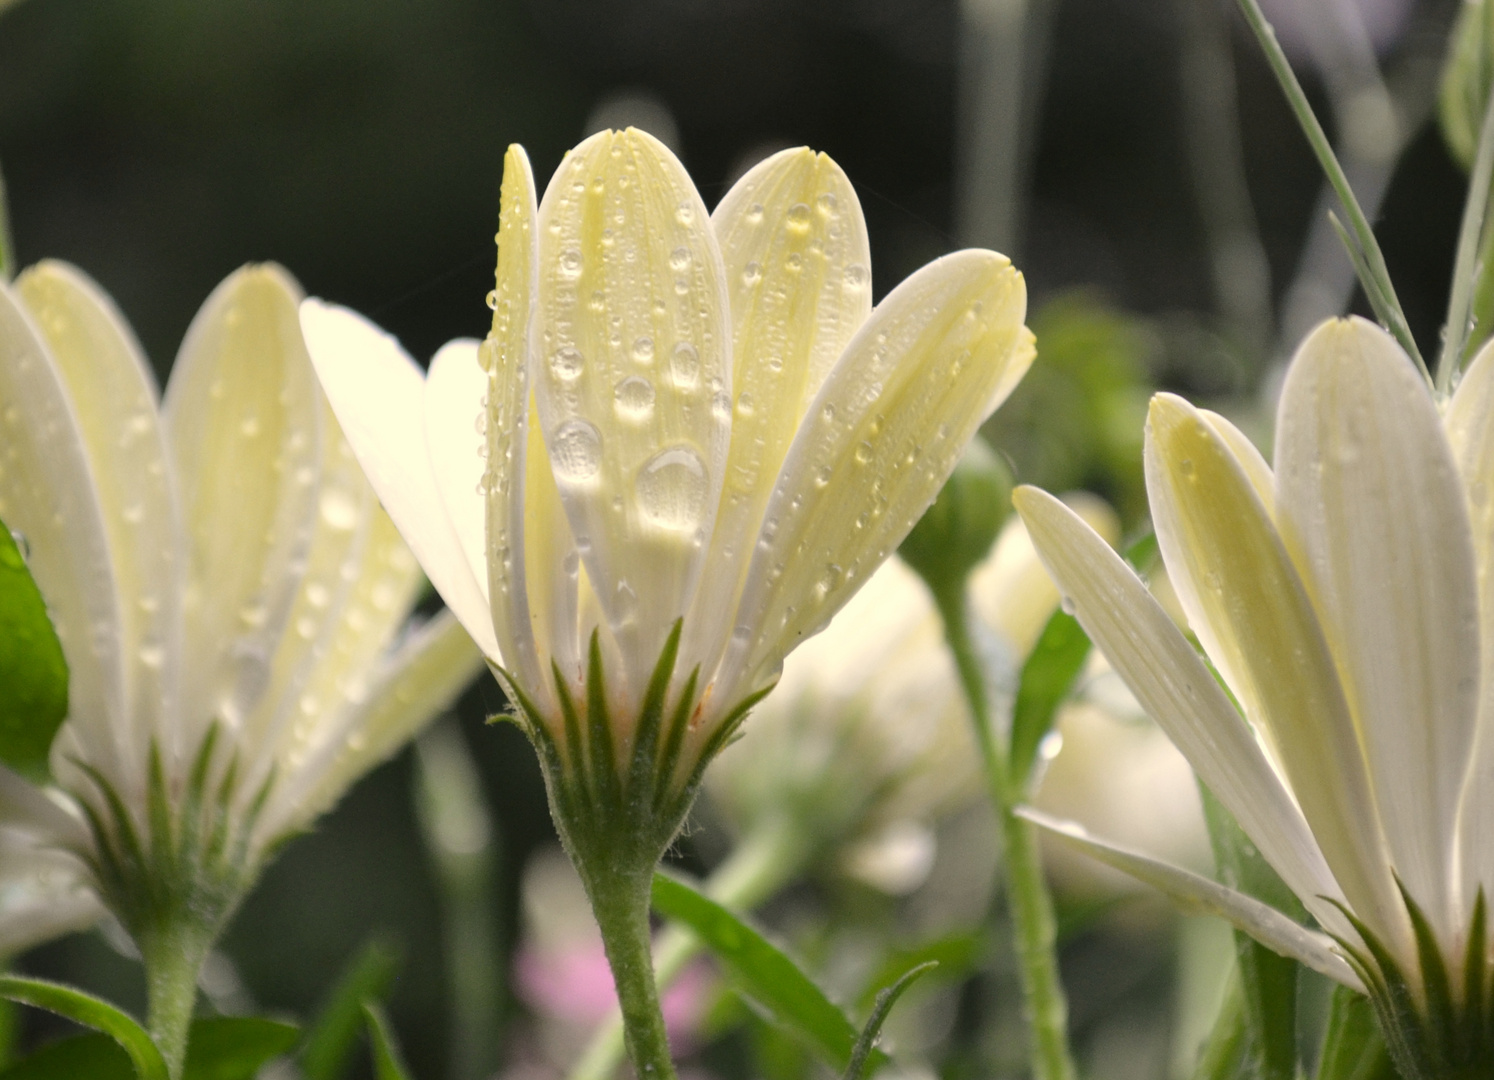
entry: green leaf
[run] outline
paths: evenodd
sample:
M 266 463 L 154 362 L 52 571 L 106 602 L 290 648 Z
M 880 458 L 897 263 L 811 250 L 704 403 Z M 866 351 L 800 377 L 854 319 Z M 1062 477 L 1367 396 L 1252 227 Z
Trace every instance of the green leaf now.
M 0 521 L 0 761 L 32 779 L 46 779 L 49 747 L 68 710 L 68 670 L 60 642 L 46 612 L 46 606 L 13 535 Z
M 1024 790 L 1040 745 L 1050 730 L 1058 707 L 1071 691 L 1091 650 L 1089 639 L 1074 617 L 1060 610 L 1052 615 L 1022 669 L 1015 701 L 1012 724 L 1010 768 L 1015 788 Z
M 869 1055 L 874 1048 L 882 1027 L 896 1002 L 907 988 L 920 977 L 938 966 L 938 962 L 931 960 L 918 965 L 907 971 L 894 983 L 878 993 L 872 1012 L 861 1032 L 853 1049 L 850 1062 L 844 1075 L 844 1080 L 861 1080 Z
M 366 1002 L 363 1007 L 369 1033 L 376 1080 L 410 1080 L 410 1073 L 404 1062 L 388 1020 L 380 1006 L 372 1002 Z
M 1237 930 L 1235 935 L 1245 1015 L 1252 1040 L 1257 1074 L 1265 1080 L 1293 1080 L 1297 1070 L 1296 1029 L 1297 963 L 1269 949 Z M 1298 899 L 1263 858 L 1226 809 L 1202 784 L 1199 785 L 1220 882 L 1305 922 L 1306 913 Z
M 931 961 L 937 962 L 940 968 L 939 980 L 946 982 L 963 977 L 973 972 L 982 962 L 987 943 L 986 935 L 980 931 L 961 931 L 938 937 L 910 947 L 892 949 L 868 982 L 867 988 L 857 1003 L 857 1010 L 870 1008 L 874 1003 L 877 992 L 874 988 L 883 987 L 914 966 L 920 966 Z
M 89 1034 L 69 1037 L 49 1044 L 0 1072 L 0 1080 L 112 1080 L 135 1080 L 136 1074 L 128 1056 L 116 1041 L 106 1035 Z
M 682 881 L 655 873 L 651 900 L 658 913 L 688 925 L 725 965 L 743 992 L 783 1025 L 793 1029 L 839 1072 L 848 1068 L 859 1034 L 848 1018 L 790 958 L 744 920 Z M 871 1051 L 870 1072 L 881 1066 L 888 1059 L 879 1051 Z
M 1315 1080 L 1395 1080 L 1396 1074 L 1376 1021 L 1375 1009 L 1368 998 L 1344 987 L 1335 989 Z
M 1249 1068 L 1251 1052 L 1249 1022 L 1239 976 L 1237 971 L 1231 978 L 1226 996 L 1220 1007 L 1218 1016 L 1201 1050 L 1198 1064 L 1193 1074 L 1193 1080 L 1234 1080 L 1252 1075 Z
M 51 1011 L 84 1026 L 100 1031 L 114 1039 L 128 1055 L 140 1080 L 169 1080 L 165 1060 L 147 1032 L 134 1018 L 106 1001 L 64 984 L 12 975 L 0 976 L 0 995 L 14 1001 Z
M 299 1040 L 300 1030 L 296 1024 L 263 1017 L 214 1017 L 196 1020 L 191 1027 L 183 1080 L 252 1080 L 267 1062 L 291 1051 Z
M 399 950 L 385 940 L 376 936 L 365 944 L 340 977 L 307 1034 L 299 1056 L 301 1070 L 306 1080 L 340 1080 L 348 1071 L 358 1039 L 365 1022 L 364 1005 L 368 1001 L 381 1002 L 387 997 L 400 963 Z

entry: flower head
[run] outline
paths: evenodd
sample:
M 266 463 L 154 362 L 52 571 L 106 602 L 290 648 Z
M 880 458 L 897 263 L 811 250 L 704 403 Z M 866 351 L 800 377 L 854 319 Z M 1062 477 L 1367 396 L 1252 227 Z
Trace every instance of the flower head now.
M 481 661 L 449 615 L 397 641 L 420 585 L 419 569 L 366 482 L 315 382 L 297 323 L 298 288 L 277 266 L 250 267 L 231 275 L 207 300 L 188 331 L 163 403 L 133 334 L 103 291 L 71 266 L 46 261 L 0 289 L 0 520 L 26 539 L 30 565 L 69 662 L 69 715 L 51 747 L 53 786 L 47 793 L 0 769 L 0 835 L 50 860 L 30 878 L 33 888 L 67 886 L 71 899 L 54 914 L 68 926 L 97 913 L 94 894 L 116 913 L 150 958 L 152 937 L 184 917 L 204 949 L 278 844 L 326 809 L 354 779 L 397 747 L 471 678 Z M 65 927 L 38 920 L 37 933 Z
M 1338 946 L 1348 964 L 1235 897 L 1236 914 L 1308 962 L 1372 993 L 1391 1030 L 1401 1032 L 1401 1067 L 1418 1070 L 1442 1051 L 1422 1021 L 1486 1002 L 1491 952 L 1481 928 L 1494 865 L 1486 830 L 1494 810 L 1494 509 L 1488 491 L 1494 467 L 1494 348 L 1479 354 L 1454 397 L 1440 409 L 1407 356 L 1385 332 L 1361 319 L 1326 322 L 1305 341 L 1288 373 L 1278 413 L 1274 471 L 1229 422 L 1167 394 L 1154 398 L 1147 430 L 1146 467 L 1154 521 L 1167 569 L 1193 630 L 1234 702 L 1125 566 L 1054 501 L 1028 488 L 1016 500 L 1046 561 L 1092 635 L 1142 702 Z
M 854 190 L 835 163 L 806 149 L 783 151 L 749 171 L 710 215 L 682 165 L 654 138 L 634 130 L 596 134 L 570 152 L 539 201 L 526 157 L 516 146 L 506 156 L 492 331 L 486 341 L 448 344 L 423 375 L 392 340 L 351 312 L 308 300 L 302 315 L 313 360 L 359 458 L 430 577 L 523 702 L 530 731 L 564 771 L 585 759 L 595 783 L 612 773 L 657 786 L 670 836 L 705 766 L 800 641 L 819 630 L 895 547 L 934 496 L 977 426 L 1013 387 L 1033 358 L 1022 278 L 1001 255 L 971 250 L 944 257 L 913 275 L 873 310 L 866 231 Z

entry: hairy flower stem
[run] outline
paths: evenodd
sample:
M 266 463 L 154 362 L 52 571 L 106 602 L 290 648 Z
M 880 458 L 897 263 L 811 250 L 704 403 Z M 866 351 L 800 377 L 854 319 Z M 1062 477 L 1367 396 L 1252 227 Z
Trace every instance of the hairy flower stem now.
M 146 974 L 148 998 L 148 1030 L 166 1062 L 171 1080 L 179 1080 L 183 1073 L 200 972 L 211 947 L 212 936 L 191 920 L 167 920 L 138 937 Z
M 627 1050 L 639 1080 L 676 1080 L 654 976 L 649 914 L 653 864 L 635 872 L 618 871 L 589 875 L 581 868 L 615 982 L 624 1025 Z
M 1015 947 L 1019 960 L 1026 1015 L 1029 1024 L 1033 1071 L 1036 1080 L 1078 1080 L 1068 1042 L 1066 997 L 1060 980 L 1056 954 L 1056 923 L 1041 864 L 1034 826 L 1013 813 L 1021 798 L 1011 778 L 1006 751 L 993 728 L 990 695 L 981 661 L 970 633 L 967 597 L 962 585 L 936 597 L 964 693 L 967 697 L 993 804 L 999 820 L 1004 846 L 1004 882 L 1015 930 Z
M 813 847 L 802 824 L 791 814 L 781 814 L 761 823 L 740 842 L 704 883 L 705 894 L 726 906 L 747 911 L 757 907 L 798 874 Z M 611 1080 L 624 1054 L 624 1026 L 621 1014 L 616 1011 L 598 1028 L 567 1080 Z M 670 925 L 660 935 L 653 951 L 655 983 L 661 990 L 669 988 L 703 947 L 698 937 L 684 926 Z

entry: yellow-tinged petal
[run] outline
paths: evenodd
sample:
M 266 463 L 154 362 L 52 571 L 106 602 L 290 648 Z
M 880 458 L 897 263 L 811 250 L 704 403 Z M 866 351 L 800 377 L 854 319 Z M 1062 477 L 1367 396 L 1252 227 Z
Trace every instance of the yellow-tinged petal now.
M 257 840 L 271 842 L 301 828 L 332 806 L 351 784 L 378 763 L 388 757 L 449 706 L 483 669 L 483 657 L 453 612 L 445 610 L 412 634 L 372 675 L 363 702 L 344 710 L 309 751 L 307 759 L 289 783 L 275 787 L 256 828 Z
M 426 437 L 423 374 L 393 338 L 352 311 L 309 299 L 301 305 L 301 322 L 316 373 L 346 436 L 377 495 L 439 593 L 486 655 L 501 664 L 489 606 L 448 517 L 432 471 Z
M 1476 735 L 1466 793 L 1463 800 L 1459 833 L 1463 901 L 1470 904 L 1481 886 L 1488 895 L 1494 895 L 1494 844 L 1489 843 L 1489 822 L 1494 821 L 1494 341 L 1484 346 L 1469 366 L 1447 410 L 1445 428 L 1467 495 L 1475 557 L 1480 625 L 1480 697 Z
M 1018 809 L 1020 815 L 1076 849 L 1163 892 L 1184 911 L 1222 918 L 1281 956 L 1294 960 L 1361 994 L 1365 992 L 1364 985 L 1327 935 L 1304 927 L 1277 910 L 1252 897 L 1184 869 L 1091 835 L 1083 826 L 1055 818 L 1031 808 Z
M 1395 885 L 1360 744 L 1327 642 L 1296 570 L 1247 475 L 1212 424 L 1182 399 L 1161 393 L 1152 400 L 1147 427 L 1145 457 L 1148 492 L 1158 539 L 1171 579 L 1197 636 L 1257 729 L 1268 732 L 1293 793 L 1352 909 L 1405 958 L 1410 930 Z
M 1234 425 L 1224 417 L 1210 410 L 1202 409 L 1198 412 L 1214 429 L 1216 433 L 1233 454 L 1267 513 L 1274 519 L 1275 515 L 1275 479 L 1271 469 L 1254 443 Z
M 137 754 L 129 744 L 128 706 L 124 694 L 120 599 L 94 474 L 62 376 L 40 333 L 9 286 L 0 281 L 0 521 L 26 539 L 29 567 L 42 593 L 68 662 L 70 720 L 54 745 L 53 762 L 61 762 L 60 750 L 80 751 L 86 743 L 88 761 L 125 790 L 136 790 L 130 783 Z
M 615 682 L 622 694 L 639 695 L 672 623 L 685 613 L 698 584 L 719 499 L 730 434 L 731 327 L 721 256 L 703 204 L 688 175 L 668 148 L 643 132 L 600 132 L 574 149 L 556 172 L 540 208 L 536 308 L 531 334 L 537 403 L 553 472 L 582 558 L 626 661 Z
M 321 404 L 297 317 L 299 289 L 284 271 L 269 265 L 245 268 L 231 275 L 210 295 L 194 319 L 178 355 L 165 399 L 164 422 L 179 484 L 188 547 L 181 717 L 163 751 L 179 770 L 187 767 L 209 723 L 218 720 L 237 730 L 266 689 L 271 658 L 293 602 L 316 519 L 321 443 Z
M 554 711 L 549 692 L 550 682 L 537 643 L 550 641 L 555 632 L 556 608 L 567 594 L 567 583 L 550 574 L 569 548 L 568 532 L 548 464 L 533 403 L 529 344 L 537 242 L 537 196 L 532 170 L 524 148 L 513 144 L 506 151 L 500 202 L 500 220 L 492 328 L 482 347 L 481 362 L 487 373 L 485 533 L 488 591 L 498 644 L 512 673 L 544 702 L 546 715 Z M 535 558 L 529 558 L 531 528 L 546 535 L 536 536 Z M 532 595 L 527 581 L 532 574 L 540 579 Z M 542 490 L 531 493 L 531 476 Z
M 879 305 L 830 375 L 808 413 L 788 455 L 765 512 L 728 651 L 715 691 L 725 704 L 756 686 L 800 640 L 818 631 L 903 538 L 937 494 L 994 398 L 1014 385 L 1032 361 L 1031 337 L 1023 325 L 1026 303 L 1025 281 L 1003 256 L 972 249 L 947 256 L 914 273 Z
M 425 383 L 424 414 L 427 447 L 431 466 L 450 523 L 474 578 L 486 597 L 488 577 L 486 534 L 486 498 L 484 493 L 486 425 L 483 397 L 488 388 L 488 378 L 478 362 L 479 346 L 473 339 L 459 339 L 443 346 L 432 359 Z
M 1132 569 L 1071 510 L 1051 496 L 1033 487 L 1020 487 L 1013 499 L 1049 572 L 1073 604 L 1076 617 L 1153 720 L 1165 731 L 1209 788 L 1231 812 L 1268 861 L 1325 927 L 1341 933 L 1352 932 L 1343 917 L 1321 898 L 1344 898 L 1306 821 L 1250 731 L 1207 667 Z
M 1275 452 L 1278 527 L 1309 594 L 1330 646 L 1358 730 L 1384 834 L 1396 872 L 1445 942 L 1455 940 L 1468 921 L 1452 893 L 1456 817 L 1475 729 L 1479 682 L 1478 595 L 1465 494 L 1438 412 L 1417 370 L 1388 333 L 1361 318 L 1328 321 L 1306 339 L 1289 369 L 1279 409 Z
M 843 171 L 826 155 L 801 147 L 780 152 L 755 166 L 730 189 L 711 217 L 721 249 L 729 293 L 733 332 L 733 391 L 735 398 L 729 457 L 709 560 L 711 572 L 702 583 L 685 641 L 700 650 L 685 662 L 718 655 L 731 628 L 731 613 L 752 551 L 742 538 L 757 531 L 775 480 L 805 411 L 849 341 L 871 313 L 870 248 L 859 200 Z
M 47 341 L 79 421 L 84 447 L 97 483 L 96 495 L 106 531 L 120 600 L 120 647 L 128 725 L 122 736 L 130 746 L 135 767 L 143 769 L 148 742 L 169 732 L 175 723 L 180 662 L 182 583 L 185 575 L 182 527 L 167 450 L 159 420 L 158 389 L 134 335 L 107 295 L 80 271 L 61 262 L 43 262 L 21 274 L 14 287 Z

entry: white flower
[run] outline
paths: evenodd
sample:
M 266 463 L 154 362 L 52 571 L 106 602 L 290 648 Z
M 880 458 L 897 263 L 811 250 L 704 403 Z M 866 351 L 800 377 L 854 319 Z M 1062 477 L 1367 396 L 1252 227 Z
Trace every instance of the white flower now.
M 135 338 L 107 296 L 78 270 L 47 261 L 0 288 L 0 518 L 21 537 L 69 665 L 69 715 L 53 744 L 48 798 L 14 774 L 0 770 L 0 833 L 14 849 L 48 854 L 29 884 L 71 897 L 52 922 L 34 920 L 35 937 L 77 924 L 98 911 L 80 888 L 96 890 L 139 940 L 172 905 L 187 905 L 207 943 L 277 844 L 305 826 L 368 768 L 390 754 L 480 669 L 480 659 L 450 615 L 396 640 L 420 586 L 419 568 L 379 506 L 318 389 L 298 328 L 296 285 L 276 266 L 249 267 L 232 275 L 209 297 L 188 331 L 163 404 Z M 0 940 L 23 945 L 4 928 L 11 905 L 0 901 Z M 9 876 L 21 865 L 5 855 Z
M 1191 627 L 1239 709 L 1130 570 L 1056 501 L 1029 488 L 1016 501 L 1049 568 L 1076 606 L 1078 617 L 1138 697 L 1346 956 L 1257 903 L 1120 852 L 1105 856 L 1230 915 L 1269 942 L 1349 985 L 1367 987 L 1402 1031 L 1407 1054 L 1439 1054 L 1437 1033 L 1417 1025 L 1470 1001 L 1484 1001 L 1489 942 L 1469 935 L 1494 879 L 1494 621 L 1494 348 L 1483 349 L 1445 409 L 1440 409 L 1408 358 L 1385 332 L 1361 319 L 1326 322 L 1303 343 L 1286 378 L 1277 424 L 1274 472 L 1241 434 L 1221 418 L 1166 394 L 1153 400 L 1145 444 L 1148 487 L 1160 548 Z M 1464 987 L 1466 969 L 1481 985 Z
M 798 642 L 818 631 L 891 552 L 935 495 L 977 426 L 1014 386 L 1033 358 L 1022 277 L 994 252 L 960 251 L 923 268 L 872 310 L 868 241 L 856 194 L 835 163 L 804 148 L 782 152 L 748 172 L 710 216 L 680 162 L 656 139 L 633 129 L 592 136 L 568 154 L 538 207 L 526 157 L 511 147 L 505 169 L 493 331 L 485 343 L 455 341 L 437 353 L 427 379 L 390 338 L 352 312 L 308 300 L 301 314 L 313 361 L 361 462 L 438 590 L 532 710 L 531 732 L 566 762 L 588 752 L 626 773 L 640 749 L 672 798 L 687 790 Z M 592 692 L 611 720 L 572 717 Z

